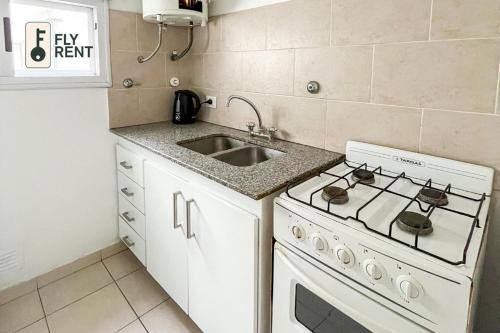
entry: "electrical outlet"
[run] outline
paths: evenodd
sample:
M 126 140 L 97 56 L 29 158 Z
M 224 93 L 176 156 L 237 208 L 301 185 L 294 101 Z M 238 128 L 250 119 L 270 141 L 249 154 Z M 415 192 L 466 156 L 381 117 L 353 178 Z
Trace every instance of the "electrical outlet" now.
M 212 100 L 212 104 L 208 104 L 207 102 L 206 106 L 209 108 L 216 109 L 217 107 L 217 98 L 214 96 L 206 96 L 206 100 Z

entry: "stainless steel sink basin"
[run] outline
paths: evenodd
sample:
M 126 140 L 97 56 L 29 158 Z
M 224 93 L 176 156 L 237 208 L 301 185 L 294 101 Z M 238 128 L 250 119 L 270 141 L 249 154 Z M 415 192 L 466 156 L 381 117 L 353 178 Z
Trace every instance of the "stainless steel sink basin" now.
M 217 136 L 208 137 L 185 142 L 179 142 L 178 145 L 211 157 L 234 166 L 243 167 L 252 166 L 282 155 L 286 153 L 276 150 L 263 147 L 223 135 L 215 135 Z
M 258 146 L 251 145 L 248 146 L 212 156 L 214 158 L 223 162 L 236 166 L 243 167 L 255 165 L 284 154 L 283 152 L 271 149 Z
M 209 155 L 223 151 L 235 148 L 244 146 L 245 142 L 226 136 L 215 136 L 188 142 L 183 143 L 179 143 L 179 145 L 189 149 L 205 155 Z

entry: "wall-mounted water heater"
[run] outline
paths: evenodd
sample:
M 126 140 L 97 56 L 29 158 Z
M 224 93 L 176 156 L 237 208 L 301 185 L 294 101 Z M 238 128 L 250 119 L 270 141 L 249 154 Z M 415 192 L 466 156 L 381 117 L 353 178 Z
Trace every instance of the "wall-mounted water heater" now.
M 144 20 L 154 23 L 160 23 L 158 20 L 168 25 L 179 26 L 188 26 L 191 24 L 204 26 L 207 22 L 208 18 L 208 8 L 206 0 L 143 0 L 143 16 Z
M 149 57 L 139 57 L 138 60 L 141 63 L 148 61 L 157 53 L 161 46 L 163 30 L 170 26 L 185 26 L 189 28 L 188 41 L 188 45 L 186 49 L 179 53 L 174 51 L 171 56 L 171 61 L 177 61 L 186 55 L 189 51 L 193 42 L 193 28 L 197 25 L 205 26 L 208 20 L 208 5 L 207 0 L 142 0 L 143 10 L 143 18 L 145 21 L 158 24 L 158 36 L 159 40 L 158 45 L 154 52 Z

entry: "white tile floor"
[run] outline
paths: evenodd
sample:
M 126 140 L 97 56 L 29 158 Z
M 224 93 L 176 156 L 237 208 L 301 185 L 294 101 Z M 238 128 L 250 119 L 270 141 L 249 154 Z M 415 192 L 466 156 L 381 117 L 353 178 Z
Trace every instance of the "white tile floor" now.
M 0 292 L 0 333 L 81 333 L 200 333 L 199 329 L 152 278 L 131 252 L 119 245 L 89 256 L 13 288 Z

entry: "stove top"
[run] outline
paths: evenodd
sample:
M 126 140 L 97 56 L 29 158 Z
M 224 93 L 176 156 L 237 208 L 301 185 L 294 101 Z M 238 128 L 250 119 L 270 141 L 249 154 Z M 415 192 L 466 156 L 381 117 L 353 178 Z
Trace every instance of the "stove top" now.
M 489 201 L 494 173 L 491 169 L 445 159 L 365 144 L 352 142 L 348 144 L 346 161 L 301 184 L 289 186 L 284 196 L 307 207 L 332 218 L 365 230 L 452 265 L 466 265 L 470 246 L 474 233 L 481 233 L 485 225 L 488 206 L 483 203 Z

